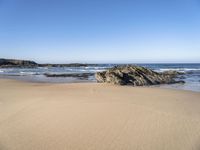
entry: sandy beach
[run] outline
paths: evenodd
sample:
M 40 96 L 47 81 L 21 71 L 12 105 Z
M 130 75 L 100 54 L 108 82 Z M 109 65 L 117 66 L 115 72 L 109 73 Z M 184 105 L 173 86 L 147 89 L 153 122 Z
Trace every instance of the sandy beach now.
M 57 84 L 31 83 L 4 79 L 0 79 L 0 150 L 200 150 L 200 93 L 186 91 L 148 87 L 138 87 L 116 86 L 105 84 L 89 83 Z

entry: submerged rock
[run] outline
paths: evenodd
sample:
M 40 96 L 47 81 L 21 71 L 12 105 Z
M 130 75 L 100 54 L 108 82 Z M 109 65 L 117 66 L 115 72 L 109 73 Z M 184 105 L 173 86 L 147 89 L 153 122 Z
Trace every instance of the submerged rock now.
M 159 73 L 147 68 L 139 66 L 131 65 L 128 65 L 124 66 L 117 66 L 102 72 L 97 72 L 95 75 L 97 82 L 104 83 L 110 83 L 120 85 L 124 85 L 141 86 L 150 85 L 167 84 L 178 83 L 182 83 L 185 81 L 177 81 L 174 79 L 177 75 L 176 76 L 173 72 L 173 75 L 165 72 L 166 73 Z

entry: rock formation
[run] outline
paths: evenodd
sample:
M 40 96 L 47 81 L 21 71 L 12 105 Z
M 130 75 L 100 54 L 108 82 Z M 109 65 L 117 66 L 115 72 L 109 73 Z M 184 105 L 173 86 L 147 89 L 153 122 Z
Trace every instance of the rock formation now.
M 185 73 L 184 72 L 180 72 L 172 70 L 168 70 L 170 71 L 165 71 L 161 74 L 172 76 L 170 77 L 176 77 L 180 75 L 184 75 Z
M 70 77 L 84 79 L 88 79 L 89 77 L 95 75 L 92 73 L 76 73 L 62 74 L 57 74 L 45 73 L 44 75 L 47 77 Z
M 183 83 L 183 81 L 176 81 L 174 78 L 178 75 L 176 74 L 175 76 L 175 72 L 170 74 L 166 72 L 164 73 L 159 73 L 147 68 L 142 67 L 138 66 L 131 65 L 128 65 L 124 66 L 117 66 L 107 70 L 108 71 L 99 72 L 95 74 L 95 76 L 97 80 L 97 82 L 106 83 L 110 83 L 120 85 L 129 85 L 136 86 L 153 85 L 164 84 L 181 83 L 179 82 Z
M 95 66 L 99 66 L 96 64 L 84 64 L 78 63 L 62 64 L 39 64 L 33 61 L 28 60 L 24 60 L 10 59 L 0 59 L 0 68 L 18 67 L 29 67 L 27 68 L 32 67 L 80 67 Z
M 0 59 L 0 67 L 33 67 L 37 66 L 37 63 L 33 61 L 26 60 L 22 60 L 10 59 Z

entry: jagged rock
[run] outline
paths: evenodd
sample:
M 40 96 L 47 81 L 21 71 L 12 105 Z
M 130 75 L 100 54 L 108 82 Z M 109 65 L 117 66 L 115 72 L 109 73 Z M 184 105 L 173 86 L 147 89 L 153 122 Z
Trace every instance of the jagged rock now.
M 161 74 L 168 75 L 173 77 L 177 77 L 179 75 L 184 75 L 185 73 L 184 72 L 180 72 L 173 70 L 168 70 L 170 71 L 165 71 Z
M 159 73 L 147 68 L 142 67 L 138 66 L 131 65 L 127 65 L 125 66 L 117 66 L 102 72 L 97 72 L 95 75 L 97 82 L 106 83 L 110 83 L 120 85 L 128 85 L 139 86 L 150 85 L 165 84 L 169 84 L 182 82 L 184 81 L 177 81 L 174 79 L 175 75 L 172 76 L 171 74 L 163 73 Z

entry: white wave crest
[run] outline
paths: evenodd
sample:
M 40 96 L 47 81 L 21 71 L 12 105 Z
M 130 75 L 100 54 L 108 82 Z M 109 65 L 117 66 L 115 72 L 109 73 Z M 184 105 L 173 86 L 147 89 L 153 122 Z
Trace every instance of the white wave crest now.
M 27 75 L 35 75 L 37 73 L 33 72 L 25 72 L 21 71 L 20 74 Z
M 200 71 L 200 68 L 164 68 L 162 69 L 163 68 L 156 70 L 161 72 L 166 71 L 171 71 L 169 70 L 176 71 L 186 72 L 189 71 Z

